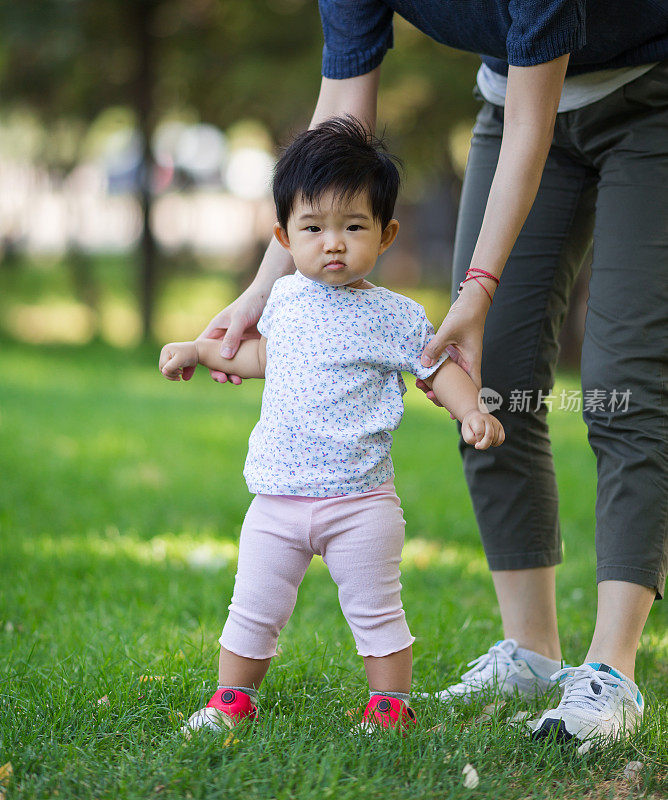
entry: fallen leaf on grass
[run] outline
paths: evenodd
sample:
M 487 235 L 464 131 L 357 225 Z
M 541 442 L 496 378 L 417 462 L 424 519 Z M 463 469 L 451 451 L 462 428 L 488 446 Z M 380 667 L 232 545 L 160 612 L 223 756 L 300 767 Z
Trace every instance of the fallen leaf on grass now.
M 139 675 L 139 681 L 143 683 L 157 681 L 162 681 L 166 678 L 161 675 L 153 676 L 155 675 Z
M 467 725 L 464 722 L 454 723 L 450 721 L 448 722 L 444 722 L 432 727 L 432 728 L 427 729 L 426 733 L 437 733 L 451 731 L 453 730 L 453 725 L 455 726 L 455 730 L 464 731 L 468 729 Z
M 238 743 L 239 743 L 240 739 L 234 738 L 234 734 L 230 733 L 223 743 L 222 747 L 229 747 Z
M 535 730 L 540 718 L 530 719 L 531 715 L 530 712 L 525 711 L 523 712 L 517 712 L 508 722 L 509 727 L 521 728 L 527 735 Z
M 351 720 L 356 720 L 359 718 L 361 718 L 365 708 L 364 706 L 360 706 L 355 708 L 349 709 L 344 712 L 347 717 Z
M 110 706 L 110 702 L 107 694 L 97 700 L 97 705 L 105 705 Z
M 503 708 L 507 703 L 503 700 L 498 700 L 485 706 L 479 716 L 474 719 L 474 724 L 489 724 L 493 719 Z
M 479 784 L 479 776 L 476 770 L 472 765 L 467 763 L 461 772 L 464 777 L 463 782 L 464 787 L 470 789 L 475 789 Z
M 6 788 L 13 774 L 13 768 L 11 762 L 6 762 L 0 769 L 0 800 L 4 800 L 6 793 Z
M 437 733 L 447 729 L 449 727 L 448 723 L 442 723 L 428 729 L 426 733 Z
M 634 781 L 638 780 L 641 772 L 644 766 L 643 762 L 637 761 L 631 761 L 626 764 L 624 769 L 623 776 L 628 781 Z
M 634 798 L 644 798 L 647 800 L 665 800 L 665 794 L 652 794 L 638 793 L 638 787 L 635 782 L 631 782 L 620 776 L 615 778 L 601 781 L 583 796 L 588 800 L 610 800 L 611 797 L 615 800 L 634 800 Z

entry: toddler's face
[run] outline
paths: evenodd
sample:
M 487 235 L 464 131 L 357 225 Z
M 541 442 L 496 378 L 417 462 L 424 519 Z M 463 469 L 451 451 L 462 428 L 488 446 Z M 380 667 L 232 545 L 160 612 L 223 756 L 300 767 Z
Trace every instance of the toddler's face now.
M 322 196 L 319 206 L 313 206 L 302 199 L 296 200 L 288 224 L 287 234 L 277 223 L 274 230 L 281 244 L 290 250 L 298 270 L 306 277 L 330 286 L 349 286 L 353 288 L 363 288 L 365 276 L 371 272 L 379 255 L 387 249 L 395 238 L 399 225 L 396 220 L 391 220 L 383 232 L 379 222 L 373 218 L 366 193 L 359 195 L 351 201 L 343 201 L 329 192 Z

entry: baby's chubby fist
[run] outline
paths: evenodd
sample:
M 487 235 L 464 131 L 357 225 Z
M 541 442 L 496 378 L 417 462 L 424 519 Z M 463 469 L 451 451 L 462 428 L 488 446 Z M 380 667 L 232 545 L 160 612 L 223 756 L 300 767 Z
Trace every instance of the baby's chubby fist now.
M 488 413 L 483 413 L 478 410 L 470 410 L 464 417 L 462 421 L 462 437 L 467 444 L 474 445 L 475 449 L 482 450 L 489 448 L 491 445 L 495 447 L 501 445 L 505 439 L 505 433 L 503 427 L 498 419 Z
M 196 342 L 179 342 L 166 344 L 162 349 L 159 360 L 159 368 L 162 374 L 168 379 L 174 381 L 179 381 L 184 369 L 196 367 L 198 363 L 198 354 Z

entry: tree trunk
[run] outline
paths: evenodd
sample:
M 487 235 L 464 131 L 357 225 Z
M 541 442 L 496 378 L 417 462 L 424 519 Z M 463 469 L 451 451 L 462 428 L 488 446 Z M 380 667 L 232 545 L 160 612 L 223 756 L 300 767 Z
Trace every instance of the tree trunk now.
M 153 99 L 155 44 L 151 28 L 154 13 L 158 0 L 136 0 L 125 7 L 134 10 L 134 16 L 138 65 L 136 77 L 134 102 L 142 150 L 142 162 L 139 176 L 138 197 L 140 204 L 142 219 L 142 226 L 139 250 L 139 292 L 141 307 L 142 337 L 145 341 L 151 339 L 158 255 L 156 242 L 151 227 L 152 191 L 152 177 L 154 169 L 154 163 L 151 144 L 154 123 L 153 114 Z

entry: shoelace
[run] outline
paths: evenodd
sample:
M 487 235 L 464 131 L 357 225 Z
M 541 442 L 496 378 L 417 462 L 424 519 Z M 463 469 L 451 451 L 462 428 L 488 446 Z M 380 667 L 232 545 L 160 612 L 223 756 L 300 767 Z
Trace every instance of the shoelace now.
M 561 680 L 564 676 L 571 679 L 564 682 L 564 693 L 560 703 L 561 708 L 568 705 L 578 708 L 591 708 L 592 705 L 601 710 L 608 704 L 613 689 L 619 689 L 633 701 L 635 700 L 632 689 L 626 682 L 607 673 L 597 671 L 587 663 L 575 668 L 566 668 L 558 671 L 551 676 L 551 680 Z
M 485 653 L 467 664 L 471 669 L 464 673 L 461 677 L 462 683 L 476 684 L 485 680 L 489 676 L 496 672 L 498 679 L 500 676 L 498 666 L 506 667 L 506 671 L 503 675 L 504 678 L 508 673 L 513 674 L 519 671 L 517 666 L 512 657 L 517 645 L 513 640 L 506 640 L 506 642 L 511 642 L 513 646 L 511 653 L 500 645 L 494 645 Z

